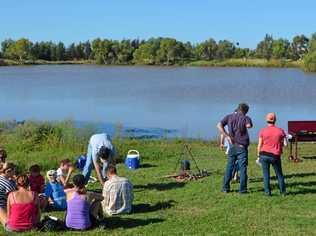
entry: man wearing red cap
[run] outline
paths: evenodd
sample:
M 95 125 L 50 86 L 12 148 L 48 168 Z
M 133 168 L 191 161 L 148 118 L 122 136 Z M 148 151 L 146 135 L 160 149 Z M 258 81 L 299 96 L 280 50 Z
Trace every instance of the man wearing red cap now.
M 267 113 L 266 119 L 268 126 L 260 130 L 259 135 L 259 140 L 258 144 L 257 153 L 261 163 L 263 172 L 264 184 L 264 191 L 267 196 L 271 196 L 270 179 L 270 165 L 272 165 L 274 169 L 275 173 L 277 177 L 280 191 L 281 194 L 285 195 L 285 186 L 284 177 L 282 172 L 281 161 L 281 157 L 283 145 L 287 145 L 286 135 L 283 129 L 279 128 L 280 127 L 275 126 L 276 120 L 276 113 Z

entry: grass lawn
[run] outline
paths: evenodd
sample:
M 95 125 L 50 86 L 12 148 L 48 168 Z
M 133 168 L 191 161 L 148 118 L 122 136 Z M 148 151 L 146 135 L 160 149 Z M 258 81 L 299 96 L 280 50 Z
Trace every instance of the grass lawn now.
M 190 145 L 200 167 L 212 171 L 210 176 L 199 180 L 183 183 L 178 183 L 171 179 L 162 178 L 162 176 L 174 173 L 177 159 L 189 158 L 181 155 L 184 140 L 142 140 L 116 139 L 115 143 L 122 159 L 128 149 L 136 149 L 140 151 L 142 167 L 135 171 L 127 170 L 122 162 L 118 166 L 118 173 L 129 178 L 133 182 L 135 198 L 133 214 L 106 218 L 106 226 L 85 232 L 85 235 L 316 235 L 316 159 L 311 157 L 316 155 L 316 144 L 299 144 L 300 152 L 304 158 L 301 163 L 292 163 L 287 160 L 288 149 L 284 154 L 283 165 L 288 195 L 284 197 L 279 196 L 276 179 L 272 177 L 273 196 L 270 198 L 264 196 L 261 170 L 255 163 L 255 145 L 250 146 L 249 155 L 248 184 L 249 194 L 241 195 L 237 192 L 239 187 L 237 183 L 232 184 L 233 193 L 225 194 L 221 192 L 222 179 L 226 163 L 226 156 L 218 147 L 215 142 L 193 141 L 187 141 Z M 10 160 L 21 166 L 20 171 L 37 162 L 41 164 L 45 170 L 56 167 L 55 162 L 65 156 L 73 157 L 81 152 L 86 145 L 87 140 L 82 141 L 82 146 L 78 146 L 50 144 L 36 150 L 26 151 L 19 146 L 12 133 L 0 135 L 1 144 L 8 150 Z M 40 233 L 42 235 L 75 235 L 79 232 Z M 61 220 L 65 215 L 60 212 L 50 212 L 49 215 L 58 216 Z M 88 186 L 91 190 L 100 188 L 98 184 Z M 36 230 L 20 235 L 37 235 Z M 5 235 L 4 229 L 0 228 L 0 235 Z M 191 165 L 194 170 L 194 164 L 191 160 Z

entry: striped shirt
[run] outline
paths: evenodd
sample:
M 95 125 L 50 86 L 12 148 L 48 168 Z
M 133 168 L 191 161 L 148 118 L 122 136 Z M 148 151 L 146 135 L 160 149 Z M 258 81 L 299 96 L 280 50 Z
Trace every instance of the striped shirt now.
M 129 180 L 127 178 L 115 176 L 111 176 L 113 177 L 109 180 L 105 182 L 103 190 L 103 195 L 104 199 L 102 202 L 102 207 L 105 214 L 111 215 L 125 213 L 130 213 L 132 209 L 132 202 L 134 197 L 133 194 L 133 187 Z
M 11 181 L 3 176 L 0 175 L 0 208 L 5 209 L 7 208 L 7 201 L 8 193 L 16 190 L 15 182 Z

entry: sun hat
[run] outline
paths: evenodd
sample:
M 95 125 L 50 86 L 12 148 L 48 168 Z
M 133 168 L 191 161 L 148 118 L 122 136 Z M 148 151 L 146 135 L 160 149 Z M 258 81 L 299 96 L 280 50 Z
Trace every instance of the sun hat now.
M 268 113 L 266 116 L 266 121 L 269 122 L 275 122 L 276 120 L 276 114 L 272 112 L 273 113 Z
M 47 178 L 53 177 L 57 177 L 57 171 L 55 170 L 50 170 L 48 171 L 47 172 Z

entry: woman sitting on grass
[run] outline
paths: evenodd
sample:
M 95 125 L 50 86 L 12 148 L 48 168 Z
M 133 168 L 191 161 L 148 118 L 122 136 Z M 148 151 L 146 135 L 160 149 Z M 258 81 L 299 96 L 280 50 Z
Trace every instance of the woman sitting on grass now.
M 74 188 L 65 190 L 67 195 L 67 205 L 66 222 L 66 226 L 71 229 L 78 230 L 85 230 L 91 228 L 92 225 L 91 212 L 96 210 L 92 207 L 91 203 L 91 199 L 95 199 L 95 200 L 100 202 L 103 198 L 101 194 L 87 192 L 85 186 L 85 179 L 82 174 L 78 174 L 73 177 Z
M 40 210 L 39 206 L 40 206 L 38 197 L 36 192 L 30 191 L 30 184 L 29 179 L 27 175 L 19 175 L 16 180 L 18 190 L 10 193 L 8 197 L 7 209 L 8 221 L 5 228 L 9 231 L 23 231 L 32 229 L 36 226 L 40 219 Z
M 14 175 L 14 173 L 15 165 L 11 163 L 0 163 L 0 219 L 1 223 L 5 226 L 7 219 L 7 202 L 8 194 L 11 192 L 16 190 L 16 186 L 14 182 L 11 180 Z

